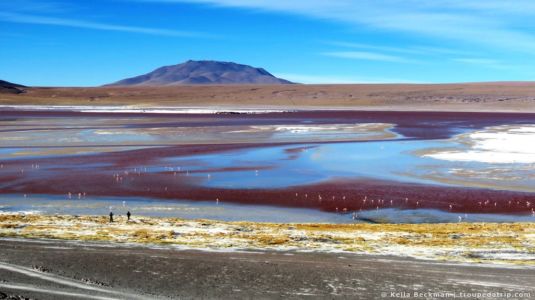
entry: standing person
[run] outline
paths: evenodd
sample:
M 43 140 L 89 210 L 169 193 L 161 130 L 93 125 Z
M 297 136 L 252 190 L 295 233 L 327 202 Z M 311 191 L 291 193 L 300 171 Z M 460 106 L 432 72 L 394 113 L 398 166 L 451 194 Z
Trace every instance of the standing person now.
M 109 218 L 109 222 L 112 223 L 113 221 L 113 217 L 114 215 L 112 211 L 110 211 Z
M 127 215 L 127 221 L 130 221 L 131 214 L 129 210 L 126 215 Z

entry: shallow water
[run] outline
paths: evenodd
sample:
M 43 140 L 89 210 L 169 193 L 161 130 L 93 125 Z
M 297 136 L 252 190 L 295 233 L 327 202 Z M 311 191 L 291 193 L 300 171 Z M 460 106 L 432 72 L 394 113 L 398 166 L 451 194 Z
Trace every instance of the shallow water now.
M 130 197 L 126 199 L 122 197 L 89 197 L 82 199 L 67 199 L 63 196 L 45 195 L 34 195 L 26 198 L 20 195 L 0 195 L 0 212 L 14 212 L 48 214 L 87 215 L 108 215 L 111 209 L 115 215 L 126 215 L 127 210 L 132 212 L 133 216 L 172 217 L 187 219 L 210 219 L 228 221 L 276 222 L 285 223 L 289 222 L 302 223 L 351 223 L 356 222 L 346 215 L 329 213 L 310 209 L 303 209 L 258 205 L 241 205 L 228 202 L 202 201 L 191 201 L 183 199 L 176 201 L 162 200 L 139 197 Z
M 171 158 L 164 160 L 165 165 L 181 167 L 181 170 L 194 171 L 196 177 L 202 179 L 204 186 L 226 188 L 280 188 L 295 185 L 303 185 L 338 178 L 368 178 L 400 182 L 448 186 L 481 187 L 504 190 L 535 192 L 535 164 L 523 164 L 519 163 L 499 164 L 465 161 L 446 161 L 424 156 L 418 153 L 431 149 L 446 147 L 465 148 L 451 141 L 418 140 L 406 141 L 401 139 L 391 141 L 377 141 L 302 145 L 298 148 L 290 146 L 267 147 L 239 150 L 222 153 Z M 235 168 L 231 171 L 212 172 L 213 169 Z M 157 172 L 162 170 L 154 167 L 151 172 Z M 240 171 L 239 167 L 247 170 Z
M 292 146 L 267 147 L 242 150 L 223 153 L 172 158 L 164 161 L 165 165 L 182 166 L 189 171 L 201 171 L 195 175 L 204 179 L 204 185 L 212 187 L 235 188 L 276 188 L 313 183 L 341 177 L 356 177 L 419 183 L 438 183 L 421 177 L 408 177 L 403 174 L 409 172 L 423 175 L 424 169 L 418 168 L 424 165 L 428 166 L 434 164 L 439 166 L 441 162 L 431 158 L 421 157 L 413 154 L 414 151 L 438 146 L 438 142 L 430 141 L 374 141 L 370 142 L 317 144 L 302 145 L 300 149 Z M 217 172 L 204 171 L 208 166 L 212 169 L 235 168 L 247 168 L 247 171 Z M 257 166 L 257 170 L 249 170 Z
M 163 118 L 139 116 L 115 118 L 99 116 L 94 118 L 87 115 L 83 118 L 25 117 L 3 120 L 0 124 L 0 204 L 0 211 L 37 211 L 45 213 L 90 214 L 107 214 L 111 205 L 124 214 L 123 200 L 140 215 L 280 222 L 353 222 L 351 215 L 275 206 L 232 204 L 230 199 L 215 205 L 213 201 L 191 201 L 184 197 L 159 200 L 160 194 L 150 195 L 151 186 L 147 186 L 141 197 L 107 197 L 105 192 L 98 197 L 79 199 L 64 199 L 68 191 L 80 191 L 76 176 L 109 177 L 110 181 L 104 184 L 120 188 L 137 187 L 133 177 L 123 183 L 123 174 L 140 172 L 150 177 L 143 184 L 154 184 L 154 190 L 167 190 L 168 178 L 165 183 L 150 179 L 151 174 L 161 176 L 178 172 L 180 183 L 210 188 L 243 190 L 260 189 L 268 190 L 316 184 L 339 179 L 370 180 L 444 187 L 481 188 L 535 193 L 535 164 L 442 160 L 425 155 L 434 151 L 467 151 L 467 143 L 453 138 L 426 138 L 426 129 L 451 135 L 483 130 L 481 124 L 467 120 L 432 121 L 427 119 L 402 127 L 390 120 L 366 118 L 361 122 L 345 123 L 338 119 L 285 119 L 279 116 L 273 119 L 245 117 L 179 117 L 167 116 Z M 404 210 L 387 208 L 357 212 L 360 219 L 376 222 L 457 222 L 460 216 L 463 221 L 531 221 L 530 201 L 516 203 L 523 206 L 523 215 L 487 214 L 460 214 L 425 208 Z M 206 154 L 164 152 L 165 147 L 195 143 L 227 144 L 253 143 L 257 146 L 218 151 L 217 146 Z M 42 179 L 69 180 L 69 186 L 61 191 L 62 195 L 32 194 L 27 192 Z M 131 150 L 156 149 L 147 157 L 135 157 Z M 510 123 L 502 121 L 501 126 L 518 123 L 512 119 Z M 85 180 L 91 184 L 102 184 L 102 181 Z M 106 153 L 111 154 L 106 157 L 98 156 Z
M 67 199 L 63 196 L 45 195 L 33 195 L 29 197 L 18 195 L 0 195 L 0 212 L 8 212 L 69 215 L 98 215 L 107 216 L 111 210 L 117 216 L 125 216 L 127 211 L 131 212 L 134 218 L 138 216 L 163 217 L 173 217 L 185 219 L 209 219 L 225 221 L 241 221 L 287 223 L 450 223 L 459 222 L 459 216 L 463 222 L 535 222 L 535 216 L 529 215 L 485 214 L 462 214 L 442 211 L 434 209 L 397 209 L 393 208 L 359 211 L 354 217 L 352 213 L 331 213 L 310 209 L 292 208 L 262 205 L 242 205 L 229 202 L 201 201 L 191 201 L 185 200 L 173 201 L 139 197 L 130 197 L 126 200 L 122 197 L 89 197 L 82 199 Z

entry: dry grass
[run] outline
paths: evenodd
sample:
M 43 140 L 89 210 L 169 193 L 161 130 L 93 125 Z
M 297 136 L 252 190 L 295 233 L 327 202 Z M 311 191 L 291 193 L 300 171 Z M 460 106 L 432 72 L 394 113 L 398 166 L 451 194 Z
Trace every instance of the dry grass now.
M 8 214 L 0 214 L 0 236 L 9 237 L 64 239 L 90 241 L 130 242 L 148 244 L 172 244 L 189 248 L 208 249 L 236 248 L 241 249 L 327 251 L 341 251 L 408 256 L 420 258 L 459 261 L 504 263 L 526 265 L 535 265 L 535 223 L 464 223 L 442 224 L 284 224 L 241 222 L 225 222 L 205 220 L 184 220 L 173 218 L 153 218 L 143 217 L 129 222 L 118 216 L 117 222 L 109 223 L 105 217 L 89 216 L 76 217 L 72 216 L 55 216 Z

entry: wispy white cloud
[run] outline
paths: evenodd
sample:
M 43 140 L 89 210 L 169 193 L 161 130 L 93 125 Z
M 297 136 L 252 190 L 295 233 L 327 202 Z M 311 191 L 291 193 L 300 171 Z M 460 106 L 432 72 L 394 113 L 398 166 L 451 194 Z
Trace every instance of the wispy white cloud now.
M 65 2 L 51 1 L 29 0 L 19 0 L 15 1 L 0 1 L 0 11 L 4 12 L 8 11 L 12 12 L 27 13 L 32 13 L 36 12 L 41 13 L 60 13 L 71 12 L 76 9 L 73 5 Z
M 183 2 L 257 10 L 274 11 L 300 15 L 339 22 L 393 32 L 400 32 L 421 35 L 440 40 L 449 39 L 472 45 L 477 44 L 489 47 L 531 53 L 535 51 L 535 37 L 532 33 L 535 28 L 532 18 L 535 14 L 535 3 L 531 0 L 520 0 L 512 1 L 494 0 L 476 1 L 454 0 L 435 1 L 423 0 L 363 0 L 359 1 L 345 0 L 192 0 L 145 0 L 143 1 L 173 3 Z
M 501 63 L 498 61 L 493 59 L 479 58 L 455 58 L 457 59 L 453 59 L 453 61 L 464 63 L 474 64 L 485 65 L 495 65 Z
M 276 73 L 275 76 L 289 80 L 295 82 L 307 84 L 371 84 L 394 83 L 422 83 L 422 82 L 399 78 L 390 78 L 368 77 L 358 77 L 350 76 L 346 77 L 342 76 L 316 75 L 303 74 L 287 73 Z
M 414 61 L 401 57 L 397 56 L 371 52 L 359 51 L 337 51 L 333 52 L 326 52 L 321 55 L 340 58 L 362 60 L 381 61 L 386 62 L 405 63 L 409 63 Z
M 324 43 L 326 44 L 343 48 L 364 49 L 373 50 L 383 52 L 401 53 L 406 54 L 423 54 L 425 51 L 410 48 L 408 47 L 394 47 L 375 45 L 368 44 L 362 43 L 349 42 L 339 41 L 329 41 Z
M 328 41 L 324 44 L 345 48 L 362 49 L 366 49 L 389 53 L 399 53 L 413 55 L 467 55 L 471 54 L 470 52 L 447 48 L 419 45 L 403 46 L 393 47 L 389 46 L 375 45 L 363 43 L 348 42 L 342 41 Z
M 527 15 L 535 15 L 535 2 L 528 0 L 516 0 L 512 1 L 502 0 L 470 1 L 462 0 L 441 0 L 440 5 L 446 8 L 454 8 L 458 9 L 460 8 L 474 11 L 479 12 L 488 12 L 494 14 L 497 12 L 506 13 L 511 13 Z M 435 5 L 430 2 L 427 4 Z
M 486 58 L 479 58 L 470 57 L 466 58 L 455 58 L 451 60 L 458 63 L 473 65 L 494 69 L 509 70 L 518 70 L 522 69 L 521 66 L 506 64 L 499 60 Z
M 0 12 L 0 21 L 6 22 L 32 24 L 70 27 L 79 28 L 99 30 L 125 32 L 165 36 L 186 37 L 214 37 L 207 34 L 196 32 L 143 27 L 120 25 L 98 22 L 79 20 L 57 17 L 42 16 L 30 14 L 11 12 Z

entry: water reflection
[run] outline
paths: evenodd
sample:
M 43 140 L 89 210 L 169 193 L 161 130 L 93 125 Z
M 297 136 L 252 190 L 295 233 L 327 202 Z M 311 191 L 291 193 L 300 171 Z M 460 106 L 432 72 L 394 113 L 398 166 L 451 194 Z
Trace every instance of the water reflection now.
M 106 216 L 111 209 L 115 215 L 125 215 L 128 210 L 135 216 L 166 217 L 173 217 L 187 219 L 209 219 L 227 221 L 241 221 L 287 223 L 449 223 L 458 222 L 461 215 L 463 222 L 535 222 L 535 217 L 530 215 L 484 214 L 460 214 L 431 209 L 405 209 L 388 208 L 377 210 L 368 210 L 360 211 L 354 215 L 350 213 L 329 213 L 311 209 L 291 208 L 261 205 L 241 205 L 228 202 L 200 201 L 190 201 L 186 200 L 170 201 L 139 197 L 129 197 L 127 201 L 121 197 L 91 197 L 81 200 L 66 199 L 62 196 L 42 195 L 33 195 L 29 197 L 23 197 L 19 195 L 0 195 L 0 212 L 9 212 L 80 215 L 99 215 Z

